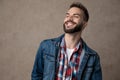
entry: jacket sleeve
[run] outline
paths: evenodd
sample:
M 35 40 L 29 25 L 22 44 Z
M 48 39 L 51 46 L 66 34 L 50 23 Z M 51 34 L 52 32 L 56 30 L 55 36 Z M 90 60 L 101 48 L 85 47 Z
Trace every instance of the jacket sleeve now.
M 44 64 L 43 59 L 43 52 L 42 45 L 43 47 L 42 43 L 41 43 L 36 55 L 34 64 L 31 76 L 31 80 L 44 80 L 42 79 L 43 77 L 43 62 Z
M 92 77 L 92 79 L 90 80 L 102 80 L 102 72 L 100 63 L 100 59 L 98 55 L 97 54 L 96 59 L 93 72 Z

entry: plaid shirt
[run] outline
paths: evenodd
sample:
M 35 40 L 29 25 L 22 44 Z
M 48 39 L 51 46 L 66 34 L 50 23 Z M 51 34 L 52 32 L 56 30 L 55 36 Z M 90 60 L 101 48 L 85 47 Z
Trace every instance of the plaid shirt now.
M 79 41 L 79 44 L 75 47 L 69 62 L 68 61 L 68 56 L 66 52 L 66 47 L 65 42 L 63 37 L 60 47 L 61 49 L 60 50 L 59 63 L 59 67 L 57 75 L 56 80 L 76 80 L 76 74 L 78 70 L 80 61 L 80 57 L 82 50 L 82 45 Z

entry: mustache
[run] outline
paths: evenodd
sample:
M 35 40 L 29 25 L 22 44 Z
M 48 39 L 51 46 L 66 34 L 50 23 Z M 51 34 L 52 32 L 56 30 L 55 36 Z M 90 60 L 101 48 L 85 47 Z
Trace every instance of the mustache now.
M 75 24 L 77 23 L 71 20 L 69 20 L 64 23 L 66 23 L 70 22 L 74 24 Z

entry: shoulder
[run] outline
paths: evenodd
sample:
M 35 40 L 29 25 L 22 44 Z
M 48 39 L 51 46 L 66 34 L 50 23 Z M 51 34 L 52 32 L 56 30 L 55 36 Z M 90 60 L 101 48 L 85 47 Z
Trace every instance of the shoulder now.
M 100 64 L 100 57 L 98 53 L 99 52 L 97 52 L 85 44 L 84 47 L 86 57 L 87 56 L 89 56 L 89 61 L 87 61 L 91 64 L 92 63 L 96 65 L 96 64 Z
M 56 45 L 61 42 L 62 38 L 63 38 L 64 34 L 60 36 L 55 38 L 46 39 L 40 42 L 40 46 L 47 47 L 48 46 L 49 47 L 53 45 Z
M 100 58 L 99 57 L 98 52 L 97 52 L 91 48 L 83 41 L 83 47 L 85 51 L 86 54 Z

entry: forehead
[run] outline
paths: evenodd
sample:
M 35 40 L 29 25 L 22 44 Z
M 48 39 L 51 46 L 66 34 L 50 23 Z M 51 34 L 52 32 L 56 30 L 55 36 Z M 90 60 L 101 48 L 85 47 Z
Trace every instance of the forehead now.
M 82 14 L 82 10 L 81 9 L 76 7 L 74 7 L 70 8 L 67 12 L 67 13 L 72 14 L 80 14 L 81 15 Z

